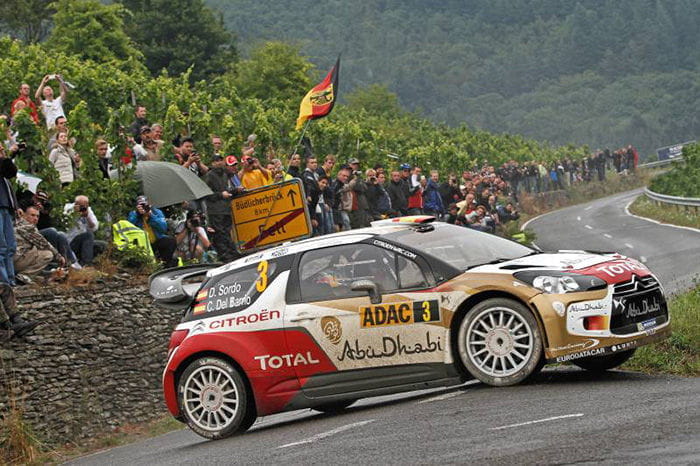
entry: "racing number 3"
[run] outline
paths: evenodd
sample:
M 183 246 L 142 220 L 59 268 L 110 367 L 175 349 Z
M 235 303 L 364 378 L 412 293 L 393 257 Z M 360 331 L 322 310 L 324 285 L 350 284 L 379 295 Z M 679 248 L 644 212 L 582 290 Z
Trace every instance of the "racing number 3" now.
M 256 281 L 256 290 L 259 292 L 263 292 L 267 288 L 268 282 L 268 260 L 263 260 L 258 264 L 257 271 L 260 273 Z
M 423 321 L 427 322 L 431 320 L 430 305 L 431 304 L 427 301 L 423 301 L 422 306 L 423 313 L 422 314 Z

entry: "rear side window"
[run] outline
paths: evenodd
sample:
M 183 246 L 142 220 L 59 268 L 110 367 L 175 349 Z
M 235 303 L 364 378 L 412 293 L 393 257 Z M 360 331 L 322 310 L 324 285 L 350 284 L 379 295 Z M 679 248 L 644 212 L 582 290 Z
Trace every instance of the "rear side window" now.
M 203 317 L 209 317 L 214 315 L 234 313 L 245 309 L 252 304 L 276 277 L 281 269 L 277 261 L 270 261 L 264 260 L 255 264 L 216 276 L 205 282 L 197 294 L 191 308 L 187 314 L 184 320 L 193 320 Z

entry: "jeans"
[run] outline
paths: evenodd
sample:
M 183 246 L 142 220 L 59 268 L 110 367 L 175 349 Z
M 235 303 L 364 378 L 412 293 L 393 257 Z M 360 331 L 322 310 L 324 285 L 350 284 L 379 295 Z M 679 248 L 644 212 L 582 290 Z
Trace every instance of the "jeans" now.
M 16 251 L 16 241 L 14 233 L 13 218 L 12 212 L 6 208 L 0 208 L 0 282 L 11 285 L 15 285 L 15 275 L 13 259 Z
M 88 231 L 77 235 L 70 243 L 70 246 L 77 258 L 80 265 L 89 265 L 92 263 L 94 256 L 94 235 L 92 231 Z
M 72 250 L 65 234 L 56 230 L 55 228 L 51 227 L 40 230 L 39 232 L 59 253 L 59 254 L 65 258 L 67 264 L 71 264 L 77 262 L 77 258 Z

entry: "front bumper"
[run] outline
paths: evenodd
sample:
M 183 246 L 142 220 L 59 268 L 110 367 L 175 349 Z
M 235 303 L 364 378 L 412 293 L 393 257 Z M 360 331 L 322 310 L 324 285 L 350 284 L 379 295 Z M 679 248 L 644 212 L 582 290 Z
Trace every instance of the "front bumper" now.
M 606 289 L 596 291 L 561 294 L 539 294 L 531 299 L 531 303 L 539 311 L 545 331 L 545 356 L 548 363 L 569 361 L 590 356 L 600 356 L 643 346 L 668 337 L 671 331 L 667 306 L 660 287 L 646 290 L 641 293 L 627 293 L 627 289 L 619 284 L 610 284 Z

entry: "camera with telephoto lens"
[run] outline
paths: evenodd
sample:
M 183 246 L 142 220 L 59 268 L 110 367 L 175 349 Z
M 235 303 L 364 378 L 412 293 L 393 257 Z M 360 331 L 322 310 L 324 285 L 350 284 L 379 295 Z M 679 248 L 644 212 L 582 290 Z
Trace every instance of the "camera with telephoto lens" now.
M 143 209 L 144 212 L 150 212 L 151 208 L 151 206 L 147 203 L 140 203 L 136 205 L 139 206 Z
M 200 211 L 190 211 L 187 216 L 191 226 L 194 228 L 205 227 L 205 220 Z
M 88 207 L 84 206 L 80 205 L 82 206 L 79 206 L 79 212 L 86 212 L 88 211 Z

